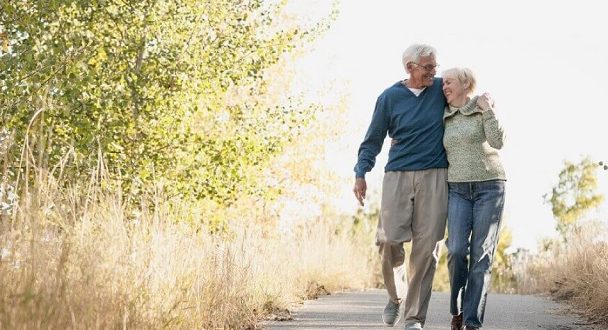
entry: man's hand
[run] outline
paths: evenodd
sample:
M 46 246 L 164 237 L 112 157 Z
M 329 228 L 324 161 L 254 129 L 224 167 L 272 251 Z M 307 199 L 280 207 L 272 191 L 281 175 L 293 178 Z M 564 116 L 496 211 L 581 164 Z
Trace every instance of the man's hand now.
M 356 178 L 356 181 L 353 189 L 355 196 L 359 202 L 361 206 L 364 206 L 364 201 L 366 194 L 367 187 L 365 178 Z
M 479 97 L 478 96 L 477 102 L 477 106 L 481 108 L 483 111 L 487 111 L 493 109 L 494 105 L 494 101 L 490 94 L 486 92 Z

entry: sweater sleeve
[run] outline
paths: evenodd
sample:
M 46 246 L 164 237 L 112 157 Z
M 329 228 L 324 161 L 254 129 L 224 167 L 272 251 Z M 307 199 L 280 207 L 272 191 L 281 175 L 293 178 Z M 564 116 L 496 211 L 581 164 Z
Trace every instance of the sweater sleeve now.
M 503 128 L 500 124 L 493 111 L 494 110 L 487 110 L 482 113 L 484 130 L 486 139 L 491 147 L 498 149 L 502 149 L 505 137 Z
M 367 172 L 371 171 L 375 164 L 376 157 L 380 152 L 388 130 L 389 122 L 389 105 L 384 94 L 377 99 L 371 122 L 364 139 L 359 148 L 358 153 L 358 161 L 354 168 L 355 174 L 357 178 L 363 178 Z

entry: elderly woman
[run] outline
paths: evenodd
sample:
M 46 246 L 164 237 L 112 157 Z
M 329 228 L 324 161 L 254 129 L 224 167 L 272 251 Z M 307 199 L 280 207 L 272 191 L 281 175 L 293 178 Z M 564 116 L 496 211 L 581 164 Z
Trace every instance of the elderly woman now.
M 448 103 L 444 113 L 445 130 L 443 140 L 449 164 L 448 171 L 448 237 L 446 243 L 448 250 L 448 265 L 451 289 L 450 310 L 453 316 L 451 330 L 476 329 L 482 327 L 487 294 L 491 278 L 491 267 L 497 243 L 503 208 L 506 176 L 498 152 L 503 146 L 504 133 L 494 113 L 493 104 L 486 95 L 472 96 L 477 82 L 472 71 L 466 68 L 453 68 L 443 72 L 443 91 Z

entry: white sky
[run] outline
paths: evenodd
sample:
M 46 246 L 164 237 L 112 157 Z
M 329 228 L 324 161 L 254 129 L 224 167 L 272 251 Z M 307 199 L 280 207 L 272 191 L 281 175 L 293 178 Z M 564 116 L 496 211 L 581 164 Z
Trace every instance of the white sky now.
M 608 72 L 608 21 L 601 1 L 419 1 L 364 1 L 342 0 L 340 15 L 328 33 L 313 45 L 313 52 L 300 61 L 297 74 L 304 87 L 345 90 L 350 94 L 345 138 L 330 145 L 333 156 L 328 159 L 334 170 L 346 177 L 354 177 L 352 169 L 356 161 L 357 150 L 369 123 L 376 98 L 383 90 L 395 82 L 406 77 L 400 61 L 402 52 L 409 44 L 419 42 L 431 44 L 438 50 L 439 72 L 452 66 L 467 66 L 475 71 L 478 79 L 478 92 L 490 91 L 496 101 L 497 112 L 506 130 L 508 140 L 501 154 L 508 176 L 505 224 L 513 231 L 513 246 L 535 249 L 540 238 L 554 235 L 554 224 L 548 204 L 544 204 L 542 196 L 555 184 L 564 159 L 578 161 L 582 155 L 590 155 L 595 161 L 608 160 L 608 152 L 604 146 L 606 118 L 605 81 Z M 378 193 L 387 156 L 384 151 L 377 159 L 376 167 L 368 176 L 368 190 Z M 294 8 L 317 6 L 319 13 L 328 8 L 329 0 L 296 1 Z M 353 210 L 358 206 L 348 185 L 340 203 Z M 608 196 L 608 171 L 598 171 L 601 192 Z M 605 218 L 604 206 L 596 216 Z

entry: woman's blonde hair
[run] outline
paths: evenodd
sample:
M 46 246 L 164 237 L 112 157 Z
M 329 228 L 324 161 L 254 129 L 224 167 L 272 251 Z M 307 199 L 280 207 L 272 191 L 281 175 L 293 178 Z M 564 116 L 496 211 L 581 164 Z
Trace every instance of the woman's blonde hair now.
M 475 75 L 472 70 L 468 68 L 463 68 L 457 67 L 455 68 L 451 68 L 446 70 L 442 72 L 442 77 L 446 78 L 445 77 L 449 76 L 454 77 L 459 80 L 461 84 L 469 84 L 468 88 L 464 88 L 467 94 L 468 95 L 472 94 L 475 90 L 477 84 Z

